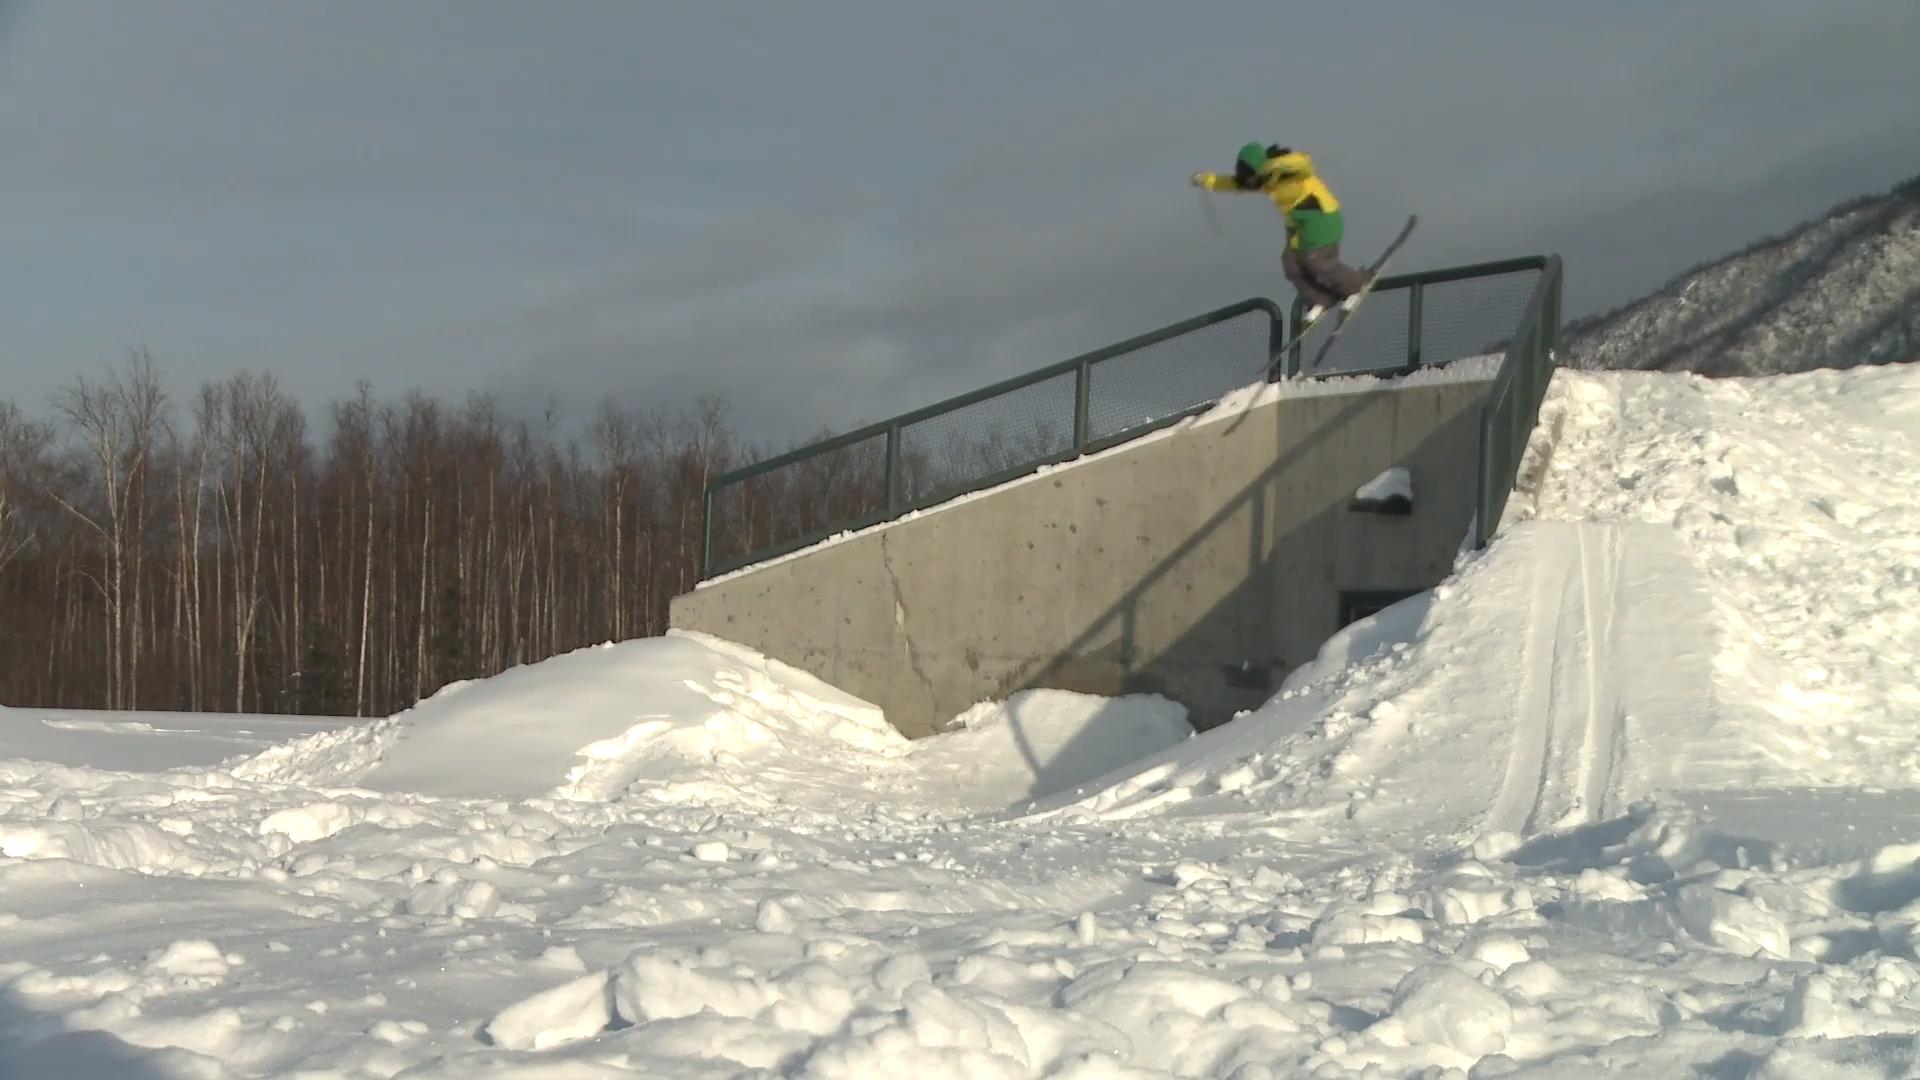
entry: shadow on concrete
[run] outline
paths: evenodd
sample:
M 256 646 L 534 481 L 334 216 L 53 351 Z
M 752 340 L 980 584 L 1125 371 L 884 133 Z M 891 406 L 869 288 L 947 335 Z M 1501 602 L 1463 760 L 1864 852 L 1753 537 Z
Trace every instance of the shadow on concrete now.
M 1312 658 L 1319 645 L 1297 645 L 1288 656 L 1275 649 L 1281 608 L 1315 605 L 1307 621 L 1321 628 L 1320 643 L 1338 628 L 1338 578 L 1343 552 L 1323 549 L 1339 532 L 1337 519 L 1347 513 L 1353 488 L 1378 472 L 1368 461 L 1353 485 L 1289 484 L 1296 472 L 1326 461 L 1326 442 L 1347 431 L 1362 412 L 1378 406 L 1377 393 L 1361 392 L 1284 451 L 1251 482 L 1209 514 L 1196 529 L 1053 656 L 1023 666 L 1001 682 L 998 698 L 1027 688 L 1050 687 L 1105 695 L 1154 693 L 1182 702 L 1231 700 L 1231 708 L 1193 708 L 1188 720 L 1200 731 L 1226 723 L 1241 710 L 1257 708 L 1278 691 L 1286 673 Z M 1187 629 L 1158 651 L 1143 650 L 1136 628 L 1142 611 L 1161 589 L 1177 587 L 1183 565 L 1229 530 L 1242 530 L 1250 571 L 1217 604 L 1192 616 Z M 1433 587 L 1451 571 L 1453 553 L 1471 525 L 1473 486 L 1473 456 L 1461 457 L 1462 447 L 1477 447 L 1478 407 L 1464 410 L 1399 457 L 1408 463 L 1439 462 L 1460 472 L 1458 490 L 1446 499 L 1421 496 L 1421 515 L 1446 515 L 1440 525 L 1456 545 L 1425 574 L 1404 580 L 1368 582 L 1374 588 L 1418 591 Z M 1288 513 L 1297 524 L 1283 535 L 1273 536 L 1274 507 L 1285 491 L 1317 488 L 1323 495 L 1306 513 Z M 1064 759 L 1094 752 L 1078 743 L 1108 738 L 1095 723 L 1055 756 Z M 1037 774 L 1047 768 L 1034 746 L 1021 744 Z M 1117 640 L 1117 655 L 1096 655 L 1098 642 Z M 1272 410 L 1275 426 L 1286 425 L 1290 412 L 1284 408 Z
M 155 1059 L 169 1053 L 135 1046 L 105 1032 L 64 1030 L 58 1019 L 33 1011 L 7 990 L 0 987 L 0 1077 L 9 1080 L 166 1080 L 181 1074 L 159 1067 Z

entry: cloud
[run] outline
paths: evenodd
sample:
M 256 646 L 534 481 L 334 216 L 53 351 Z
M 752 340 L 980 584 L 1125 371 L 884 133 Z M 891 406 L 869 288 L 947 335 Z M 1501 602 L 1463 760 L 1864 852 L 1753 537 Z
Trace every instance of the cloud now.
M 16 211 L 12 272 L 0 270 L 0 315 L 14 331 L 0 355 L 12 394 L 29 395 L 145 343 L 183 380 L 262 366 L 309 399 L 345 394 L 362 374 L 385 390 L 490 391 L 530 409 L 556 392 L 582 416 L 603 392 L 649 407 L 725 393 L 745 427 L 773 442 L 896 412 L 1262 292 L 1288 299 L 1278 270 L 1278 218 L 1256 200 L 1220 200 L 1226 237 L 1210 235 L 1185 173 L 1220 166 L 1242 140 L 1268 137 L 1312 148 L 1350 209 L 1349 255 L 1364 260 L 1411 211 L 1424 219 L 1404 266 L 1432 266 L 1555 249 L 1569 258 L 1569 313 L 1612 306 L 1688 265 L 1920 170 L 1920 79 L 1905 53 L 1920 32 L 1912 0 L 1856 0 L 1809 10 L 1781 0 L 1585 5 L 1373 5 L 1325 11 L 1306 28 L 1287 8 L 1235 0 L 1192 12 L 1156 4 L 979 4 L 927 11 L 846 0 L 792 9 L 587 3 L 540 9 L 503 1 L 295 6 L 181 2 L 164 10 L 81 3 L 36 6 L 17 25 L 0 74 L 0 173 Z

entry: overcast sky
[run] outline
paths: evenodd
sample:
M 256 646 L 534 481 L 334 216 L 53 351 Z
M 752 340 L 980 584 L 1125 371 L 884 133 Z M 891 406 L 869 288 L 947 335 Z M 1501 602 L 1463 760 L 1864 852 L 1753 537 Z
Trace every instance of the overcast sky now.
M 1292 299 L 1279 271 L 1280 221 L 1256 200 L 1222 200 L 1217 238 L 1185 178 L 1257 138 L 1308 149 L 1348 207 L 1348 254 L 1363 262 L 1412 211 L 1423 221 L 1396 270 L 1556 250 L 1567 258 L 1569 315 L 1611 306 L 1702 260 L 1920 171 L 1920 4 L 1912 0 L 1744 0 L 1314 4 L 983 1 L 944 3 L 410 0 L 406 3 L 15 0 L 0 26 L 0 183 L 9 213 L 0 255 L 0 394 L 37 413 L 54 388 L 148 347 L 180 397 L 200 379 L 263 369 L 315 406 L 367 376 L 381 393 L 486 391 L 525 411 L 552 394 L 577 416 L 608 391 L 639 408 L 723 393 L 739 425 L 770 440 L 888 415 L 1256 294 Z

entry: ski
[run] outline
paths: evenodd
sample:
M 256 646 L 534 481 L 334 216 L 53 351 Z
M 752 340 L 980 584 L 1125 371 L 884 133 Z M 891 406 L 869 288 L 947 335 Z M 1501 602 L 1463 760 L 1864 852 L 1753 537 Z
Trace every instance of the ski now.
M 1317 368 L 1339 337 L 1347 322 L 1379 280 L 1388 262 L 1409 237 L 1417 224 L 1418 215 L 1410 215 L 1406 223 L 1398 234 L 1387 246 L 1379 258 L 1366 268 L 1370 279 L 1351 299 L 1351 307 L 1343 310 L 1339 304 L 1331 305 L 1296 330 L 1293 334 L 1274 354 L 1269 363 L 1269 381 L 1277 381 L 1284 367 L 1284 357 L 1312 331 L 1319 322 L 1330 314 L 1338 313 L 1338 318 L 1332 330 L 1315 354 L 1311 362 L 1302 368 L 1302 372 Z

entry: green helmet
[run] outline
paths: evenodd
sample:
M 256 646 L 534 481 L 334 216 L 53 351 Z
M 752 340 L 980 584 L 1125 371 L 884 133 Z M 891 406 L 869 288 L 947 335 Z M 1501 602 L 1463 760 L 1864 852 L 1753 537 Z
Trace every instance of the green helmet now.
M 1263 184 L 1269 157 L 1269 150 L 1260 143 L 1250 142 L 1241 148 L 1236 158 L 1234 178 L 1236 185 L 1244 190 L 1255 190 Z

